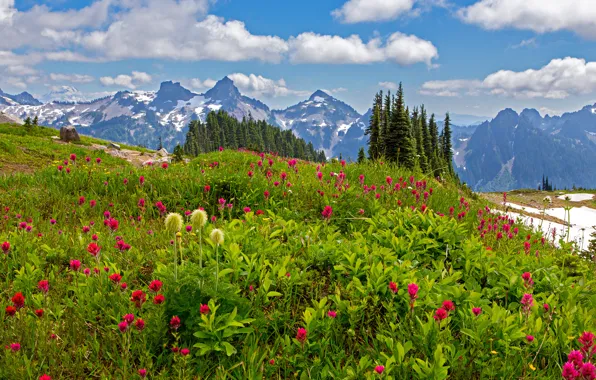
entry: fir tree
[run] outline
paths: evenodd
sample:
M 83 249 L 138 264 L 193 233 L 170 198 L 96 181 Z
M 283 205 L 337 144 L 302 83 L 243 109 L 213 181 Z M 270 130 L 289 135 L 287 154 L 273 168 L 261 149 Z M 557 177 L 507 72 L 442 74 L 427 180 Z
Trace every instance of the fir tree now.
M 32 124 L 31 118 L 29 117 L 27 117 L 24 122 L 24 126 L 27 130 L 31 129 L 33 125 Z
M 38 125 L 38 116 L 35 116 L 33 119 L 32 123 L 33 127 L 37 127 Z
M 443 134 L 442 132 L 443 138 L 442 148 L 443 150 L 442 155 L 449 172 L 453 172 L 453 167 L 452 163 L 453 159 L 452 145 L 451 138 L 452 134 L 451 129 L 451 125 L 449 113 L 445 115 Z
M 388 92 L 384 100 L 384 106 L 382 107 L 383 121 L 381 136 L 380 150 L 381 156 L 387 156 L 387 147 L 385 143 L 386 139 L 390 129 L 392 108 L 392 97 L 390 92 Z
M 173 161 L 175 162 L 179 162 L 183 161 L 183 148 L 179 145 L 181 144 L 176 144 L 178 145 L 174 148 L 173 155 Z
M 360 147 L 358 154 L 357 162 L 360 164 L 365 162 L 366 158 L 364 148 L 362 147 Z
M 426 173 L 430 171 L 432 164 L 432 148 L 430 134 L 427 119 L 426 109 L 422 105 L 420 111 L 421 112 L 420 119 L 421 124 L 420 127 L 421 129 L 424 153 L 427 163 L 427 169 L 425 170 L 423 169 Z
M 371 118 L 369 122 L 369 126 L 365 129 L 365 135 L 369 135 L 368 145 L 369 143 L 369 157 L 373 160 L 377 160 L 382 154 L 380 129 L 381 111 L 379 107 L 379 99 L 381 95 L 377 94 L 375 97 Z
M 415 145 L 411 136 L 409 117 L 405 109 L 403 88 L 400 82 L 397 96 L 392 109 L 392 114 L 390 128 L 387 136 L 384 140 L 387 147 L 386 157 L 391 162 L 398 162 L 399 165 L 411 169 L 415 167 L 416 161 Z
M 158 150 L 164 149 L 163 148 L 162 138 L 160 135 L 159 137 L 159 141 Z

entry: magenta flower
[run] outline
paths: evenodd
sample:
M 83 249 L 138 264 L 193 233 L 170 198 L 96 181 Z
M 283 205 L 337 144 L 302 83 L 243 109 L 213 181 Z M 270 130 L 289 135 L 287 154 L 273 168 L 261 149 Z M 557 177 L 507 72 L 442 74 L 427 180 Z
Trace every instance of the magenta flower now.
M 381 375 L 384 371 L 385 367 L 381 365 L 377 365 L 374 370 L 377 374 Z
M 472 311 L 475 316 L 479 316 L 482 312 L 482 309 L 479 307 L 476 307 L 472 308 Z

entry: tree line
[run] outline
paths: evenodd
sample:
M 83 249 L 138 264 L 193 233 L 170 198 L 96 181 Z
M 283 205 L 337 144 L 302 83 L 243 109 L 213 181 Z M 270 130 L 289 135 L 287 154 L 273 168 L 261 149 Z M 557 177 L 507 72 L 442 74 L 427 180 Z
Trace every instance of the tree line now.
M 414 108 L 411 112 L 405 104 L 403 88 L 401 82 L 397 94 L 393 96 L 389 91 L 385 96 L 382 90 L 375 96 L 369 125 L 364 132 L 368 137 L 368 158 L 372 160 L 382 160 L 395 163 L 405 168 L 412 170 L 418 168 L 423 172 L 438 176 L 444 174 L 455 175 L 452 162 L 453 156 L 451 138 L 452 133 L 449 114 L 447 113 L 444 120 L 444 126 L 440 134 L 434 115 L 428 116 L 424 105 Z M 365 159 L 364 147 L 360 149 L 358 160 L 361 161 Z
M 193 156 L 217 150 L 221 147 L 229 149 L 245 148 L 259 152 L 273 152 L 285 157 L 289 157 L 321 162 L 326 160 L 324 152 L 315 150 L 313 144 L 295 136 L 290 130 L 283 130 L 264 121 L 253 120 L 252 116 L 245 117 L 240 121 L 223 110 L 208 113 L 205 122 L 196 119 L 190 123 L 184 144 L 182 148 L 185 154 Z

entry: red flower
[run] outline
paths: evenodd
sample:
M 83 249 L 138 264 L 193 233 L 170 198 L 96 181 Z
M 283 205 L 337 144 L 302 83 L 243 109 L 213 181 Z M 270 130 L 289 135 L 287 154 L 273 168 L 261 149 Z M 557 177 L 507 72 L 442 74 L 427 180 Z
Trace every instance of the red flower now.
M 180 350 L 180 354 L 183 356 L 187 356 L 190 352 L 191 351 L 187 348 L 183 348 Z
M 149 288 L 150 290 L 156 293 L 158 293 L 161 289 L 163 285 L 164 284 L 160 281 L 158 280 L 154 280 L 150 283 Z
M 145 293 L 141 290 L 136 290 L 132 292 L 131 301 L 134 302 L 137 308 L 141 308 L 143 303 L 146 301 L 146 297 Z
M 41 292 L 46 293 L 49 291 L 49 281 L 47 280 L 40 280 L 38 283 L 38 288 Z
M 200 313 L 203 314 L 207 314 L 211 311 L 210 310 L 209 306 L 205 304 L 201 304 L 200 307 Z
M 121 281 L 122 277 L 119 273 L 113 273 L 113 274 L 109 276 L 109 279 L 115 283 L 116 284 L 117 284 Z
M 101 248 L 97 243 L 93 242 L 89 244 L 88 243 L 87 250 L 93 257 L 97 257 L 101 250 Z
M 396 283 L 394 282 L 390 282 L 389 284 L 389 288 L 394 294 L 398 292 L 398 287 Z
M 329 310 L 331 311 L 327 311 L 329 312 L 327 313 L 330 318 L 335 319 L 337 315 L 337 312 L 332 310 Z
M 20 309 L 20 308 L 24 307 L 25 302 L 25 298 L 21 292 L 17 292 L 11 299 L 13 304 L 16 309 Z
M 153 303 L 157 305 L 162 304 L 164 301 L 165 303 L 165 297 L 163 295 L 159 294 L 154 297 Z
M 43 317 L 44 311 L 43 309 L 36 309 L 38 310 L 34 310 L 36 311 L 34 312 L 36 316 L 40 318 Z
M 128 323 L 125 321 L 123 321 L 118 324 L 118 328 L 123 334 L 128 328 Z
M 130 324 L 134 321 L 135 317 L 134 314 L 125 314 L 122 319 L 128 323 L 129 324 Z
M 533 338 L 535 337 L 531 335 L 527 335 L 526 338 L 529 343 L 533 342 L 535 338 Z
M 169 165 L 167 164 L 169 163 L 166 162 L 162 163 L 162 167 L 163 169 L 167 169 Z
M 435 320 L 439 322 L 447 318 L 448 314 L 447 309 L 446 311 L 443 307 L 437 309 L 434 316 L 433 317 Z
M 108 222 L 103 224 L 106 224 L 112 231 L 116 231 L 117 230 L 119 226 L 119 222 L 116 219 L 110 218 L 105 221 Z
M 179 317 L 177 316 L 173 316 L 170 322 L 170 327 L 175 330 L 177 330 L 181 325 L 181 321 Z
M 322 210 L 321 214 L 325 219 L 330 220 L 331 216 L 332 216 L 333 210 L 331 206 L 327 205 L 326 207 L 325 205 L 323 212 Z
M 412 301 L 418 298 L 418 295 L 417 295 L 419 288 L 417 284 L 413 283 L 412 283 L 408 285 L 408 291 L 410 298 Z
M 209 192 L 211 189 L 212 188 L 208 185 L 205 185 L 204 188 L 204 192 Z
M 9 242 L 7 241 L 6 241 L 2 243 L 1 248 L 4 254 L 8 254 L 8 250 L 9 251 L 11 246 Z
M 296 338 L 299 342 L 303 343 L 306 341 L 307 337 L 307 330 L 303 328 L 298 328 Z
M 453 302 L 450 300 L 445 300 L 442 305 L 445 310 L 449 312 L 455 310 L 455 306 Z
M 380 375 L 381 374 L 384 372 L 385 367 L 381 365 L 377 365 L 379 366 L 376 366 L 374 370 L 375 370 L 376 373 Z
M 51 377 L 49 375 L 45 374 L 44 374 L 40 376 L 39 379 L 40 380 L 51 380 Z
M 10 306 L 7 306 L 5 310 L 5 314 L 9 316 L 14 316 L 16 313 L 17 309 L 13 306 L 9 305 Z
M 475 316 L 479 316 L 482 312 L 482 309 L 479 307 L 476 307 L 472 308 L 472 311 Z
M 134 327 L 139 331 L 142 331 L 145 327 L 145 321 L 143 319 L 139 318 L 135 321 Z
M 275 360 L 274 359 L 270 359 L 269 362 L 270 365 L 275 365 Z
M 139 375 L 141 378 L 145 378 L 147 375 L 147 370 L 145 369 L 139 369 L 138 371 Z
M 21 347 L 22 346 L 18 343 L 11 343 L 10 348 L 13 352 L 17 352 L 20 351 Z

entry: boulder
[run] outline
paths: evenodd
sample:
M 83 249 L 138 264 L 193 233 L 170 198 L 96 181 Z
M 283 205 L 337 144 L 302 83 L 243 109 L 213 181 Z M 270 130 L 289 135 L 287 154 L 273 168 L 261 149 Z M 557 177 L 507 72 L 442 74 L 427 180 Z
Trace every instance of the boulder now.
M 120 145 L 115 143 L 110 143 L 109 146 L 109 148 L 119 150 L 121 149 Z
M 158 149 L 157 154 L 163 157 L 167 157 L 168 155 L 167 149 L 163 148 L 159 150 Z
M 65 142 L 80 141 L 80 137 L 75 127 L 73 126 L 65 126 L 67 127 L 62 127 L 60 130 L 60 139 Z

